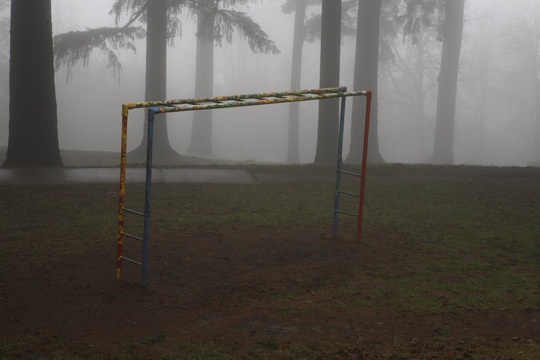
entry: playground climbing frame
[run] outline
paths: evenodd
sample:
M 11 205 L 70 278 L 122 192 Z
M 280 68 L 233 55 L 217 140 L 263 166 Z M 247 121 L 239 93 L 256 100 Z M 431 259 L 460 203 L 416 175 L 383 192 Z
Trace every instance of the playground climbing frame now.
M 338 227 L 338 217 L 340 213 L 358 217 L 357 234 L 357 241 L 361 240 L 365 182 L 371 106 L 371 91 L 347 91 L 346 87 L 329 88 L 282 92 L 276 92 L 204 98 L 127 103 L 122 105 L 122 122 L 120 176 L 116 271 L 116 278 L 120 280 L 123 261 L 133 263 L 142 267 L 141 282 L 142 286 L 146 287 L 148 283 L 148 259 L 150 224 L 150 214 L 152 175 L 153 140 L 155 116 L 159 114 L 177 112 L 205 110 L 286 103 L 341 98 L 339 121 L 339 131 L 334 209 L 333 236 L 337 235 Z M 147 148 L 144 211 L 137 211 L 125 207 L 126 186 L 128 117 L 130 109 L 147 109 Z M 364 96 L 366 100 L 366 109 L 364 121 L 364 131 L 361 173 L 357 174 L 343 170 L 343 156 L 342 158 L 346 97 Z M 125 232 L 124 227 L 126 212 L 144 218 L 143 237 Z M 131 239 L 142 242 L 142 260 L 140 261 L 126 257 L 123 253 L 124 238 Z M 341 190 L 341 180 L 342 174 L 361 178 L 359 194 L 348 192 Z M 359 197 L 359 208 L 357 213 L 340 209 L 340 199 L 341 195 Z

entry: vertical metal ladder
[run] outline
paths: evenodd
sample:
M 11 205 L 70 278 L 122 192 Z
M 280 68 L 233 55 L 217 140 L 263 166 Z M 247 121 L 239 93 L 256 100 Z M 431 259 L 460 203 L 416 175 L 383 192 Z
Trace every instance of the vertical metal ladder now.
M 126 158 L 127 152 L 127 131 L 128 107 L 123 105 L 121 160 L 120 169 L 119 213 L 117 245 L 116 279 L 121 279 L 122 260 L 141 266 L 141 286 L 146 287 L 148 283 L 148 268 L 149 258 L 148 253 L 149 243 L 150 221 L 151 183 L 152 177 L 152 156 L 154 123 L 154 111 L 150 109 L 147 110 L 148 127 L 147 154 L 145 188 L 144 211 L 142 212 L 126 208 L 125 203 L 126 180 L 127 164 Z M 144 218 L 143 238 L 126 232 L 125 231 L 125 217 L 126 213 L 132 214 L 136 216 L 140 216 Z M 142 242 L 142 258 L 140 262 L 134 259 L 123 256 L 123 240 L 127 238 Z
M 341 102 L 339 126 L 338 156 L 337 160 L 336 177 L 336 184 L 334 205 L 333 236 L 337 236 L 338 230 L 338 222 L 339 214 L 343 214 L 351 216 L 357 217 L 357 230 L 356 235 L 357 241 L 361 241 L 363 216 L 366 173 L 368 146 L 371 105 L 371 92 L 367 92 L 366 97 L 366 111 L 364 128 L 363 149 L 361 169 L 361 174 L 343 170 L 343 144 L 345 111 L 346 97 L 341 98 Z M 360 178 L 360 182 L 359 193 L 355 193 L 342 190 L 342 174 L 349 176 Z M 358 198 L 359 200 L 357 213 L 351 210 L 345 210 L 340 207 L 340 195 Z
M 143 245 L 144 243 L 144 238 L 123 231 L 122 230 L 121 235 L 123 238 L 123 240 L 127 238 L 130 239 L 141 242 Z M 131 263 L 141 266 L 143 266 L 144 261 L 143 260 L 139 261 L 127 257 L 122 254 L 122 259 Z M 132 209 L 124 208 L 124 211 L 131 214 L 144 217 L 144 213 L 133 210 Z

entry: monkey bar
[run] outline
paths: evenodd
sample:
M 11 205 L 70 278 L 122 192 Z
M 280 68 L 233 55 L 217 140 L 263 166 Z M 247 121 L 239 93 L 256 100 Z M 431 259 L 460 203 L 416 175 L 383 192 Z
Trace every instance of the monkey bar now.
M 142 277 L 141 282 L 143 287 L 147 286 L 149 234 L 150 230 L 150 213 L 153 146 L 153 131 L 155 115 L 166 113 L 240 107 L 328 99 L 341 98 L 341 104 L 339 120 L 339 130 L 336 184 L 334 207 L 333 234 L 337 236 L 338 214 L 341 213 L 358 217 L 357 232 L 357 241 L 361 239 L 365 181 L 371 102 L 371 91 L 356 91 L 348 92 L 346 87 L 329 88 L 283 92 L 276 92 L 204 98 L 127 103 L 122 105 L 122 126 L 118 224 L 117 247 L 116 278 L 120 279 L 123 260 L 142 266 Z M 127 158 L 127 128 L 129 111 L 137 108 L 147 108 L 147 150 L 145 192 L 144 210 L 139 212 L 125 207 L 126 178 Z M 353 96 L 366 96 L 366 107 L 363 146 L 362 169 L 360 175 L 342 170 L 343 159 L 342 154 L 346 97 Z M 124 232 L 125 213 L 130 213 L 144 218 L 144 228 L 142 237 Z M 142 262 L 124 256 L 123 251 L 124 237 L 134 239 L 142 242 Z M 361 178 L 360 191 L 359 195 L 340 190 L 341 174 L 356 176 Z M 359 198 L 359 213 L 353 213 L 339 209 L 340 195 L 351 195 Z

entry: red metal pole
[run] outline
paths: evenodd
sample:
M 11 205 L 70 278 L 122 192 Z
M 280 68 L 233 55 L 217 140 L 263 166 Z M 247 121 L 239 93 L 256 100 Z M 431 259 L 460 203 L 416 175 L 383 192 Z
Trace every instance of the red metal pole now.
M 368 145 L 370 122 L 371 112 L 371 108 L 372 92 L 367 90 L 366 97 L 366 105 L 365 124 L 363 146 L 363 153 L 362 162 L 361 177 L 359 207 L 357 229 L 357 241 L 361 241 L 362 229 L 363 212 L 364 204 L 364 198 L 366 175 L 366 169 L 368 153 Z
M 127 106 L 122 106 L 122 124 L 121 147 L 120 177 L 119 203 L 118 220 L 117 250 L 116 275 L 116 279 L 120 279 L 121 275 L 122 262 L 123 246 L 124 218 L 125 192 L 126 172 L 127 139 L 127 130 L 128 114 L 129 110 Z

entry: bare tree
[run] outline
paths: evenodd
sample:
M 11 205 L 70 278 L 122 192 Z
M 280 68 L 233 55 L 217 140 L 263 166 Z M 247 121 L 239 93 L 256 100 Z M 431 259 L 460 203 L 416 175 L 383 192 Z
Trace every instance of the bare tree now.
M 522 110 L 520 116 L 528 120 L 530 128 L 530 132 L 533 148 L 531 156 L 532 162 L 536 163 L 540 163 L 540 4 L 536 1 L 531 1 L 527 0 L 515 7 L 516 16 L 503 38 L 504 42 L 504 49 L 512 65 L 511 77 L 518 80 L 515 85 L 514 92 L 518 92 L 522 95 L 514 99 L 519 103 Z
M 341 0 L 324 0 L 322 4 L 321 31 L 320 81 L 320 88 L 339 86 L 341 39 L 341 19 L 342 5 Z M 338 117 L 339 103 L 338 99 L 330 99 L 319 102 L 319 111 L 317 143 L 315 162 L 319 164 L 331 163 L 335 161 L 337 149 L 338 125 Z
M 454 137 L 454 131 L 459 63 L 460 58 L 463 30 L 464 4 L 465 0 L 445 0 L 445 16 L 443 28 L 443 43 L 441 59 L 441 68 L 439 78 L 439 87 L 437 101 L 437 107 L 435 137 L 433 160 L 434 164 L 449 164 L 453 162 Z
M 195 75 L 195 98 L 213 97 L 214 71 L 214 46 L 213 29 L 215 25 L 215 12 L 216 0 L 210 0 L 205 4 L 201 4 L 196 12 L 197 22 L 196 64 Z M 212 155 L 212 110 L 206 111 L 197 111 L 193 113 L 192 131 L 190 144 L 187 151 L 192 154 L 205 156 Z
M 380 163 L 384 161 L 379 151 L 378 138 L 378 79 L 380 19 L 381 13 L 382 0 L 359 0 L 358 5 L 354 84 L 354 89 L 364 89 L 373 91 L 370 133 L 368 156 L 369 162 Z M 359 121 L 365 112 L 365 99 L 355 98 L 353 101 L 353 119 L 351 127 L 351 141 L 350 150 L 347 158 L 347 162 L 352 163 L 361 163 L 362 159 L 362 142 L 364 130 L 363 121 Z
M 472 114 L 471 119 L 473 129 L 469 132 L 473 142 L 472 155 L 474 163 L 483 164 L 488 161 L 487 152 L 486 129 L 488 122 L 496 117 L 496 113 L 502 110 L 500 106 L 504 101 L 504 97 L 499 95 L 503 93 L 502 89 L 495 83 L 499 83 L 497 77 L 500 73 L 498 66 L 495 38 L 496 33 L 493 24 L 493 16 L 489 11 L 479 15 L 472 35 L 469 39 L 467 48 L 462 57 L 462 78 L 463 90 L 466 95 L 462 101 Z
M 57 124 L 57 109 L 54 73 L 51 10 L 51 0 L 38 0 L 28 1 L 12 0 L 11 5 L 10 79 L 10 104 L 9 135 L 8 148 L 4 167 L 23 167 L 28 166 L 61 167 L 63 163 L 60 155 Z
M 8 131 L 7 131 L 9 120 L 8 112 L 9 104 L 9 38 L 10 22 L 8 8 L 9 3 L 8 0 L 1 0 L 0 3 L 0 109 L 3 109 L 0 113 L 0 142 L 7 143 L 8 135 Z
M 433 140 L 434 116 L 429 115 L 431 99 L 435 101 L 436 96 L 438 72 L 440 68 L 440 47 L 436 41 L 439 33 L 433 25 L 438 15 L 435 10 L 426 14 L 422 6 L 411 7 L 409 3 L 405 4 L 401 3 L 400 6 L 397 24 L 392 24 L 396 32 L 393 37 L 386 42 L 391 61 L 385 61 L 382 77 L 387 83 L 387 107 L 394 105 L 399 108 L 399 120 L 394 126 L 406 143 L 405 145 L 412 150 L 411 154 L 414 160 L 424 162 L 431 158 L 433 149 Z
M 291 90 L 299 90 L 301 86 L 302 60 L 303 44 L 306 35 L 305 22 L 307 0 L 296 0 L 294 3 L 294 9 L 295 17 L 294 24 L 293 47 L 291 67 Z M 288 141 L 287 163 L 294 164 L 300 162 L 299 147 L 299 123 L 300 103 L 290 103 L 289 108 Z M 288 1 L 289 6 L 293 1 Z

